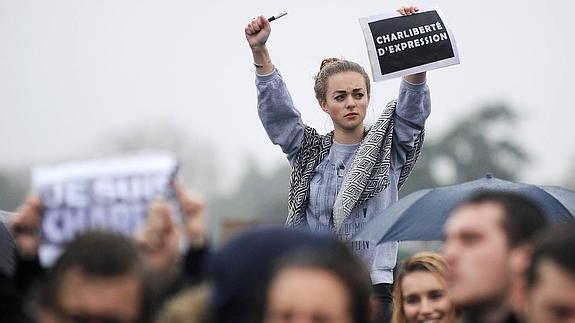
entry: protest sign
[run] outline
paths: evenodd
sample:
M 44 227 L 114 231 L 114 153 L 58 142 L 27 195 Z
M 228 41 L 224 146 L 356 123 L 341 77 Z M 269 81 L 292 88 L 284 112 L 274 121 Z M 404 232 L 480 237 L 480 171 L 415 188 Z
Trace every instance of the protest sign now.
M 459 56 L 453 35 L 441 11 L 437 8 L 421 10 L 413 15 L 403 16 L 397 12 L 382 14 L 359 19 L 366 42 L 373 77 L 375 81 L 379 81 L 452 65 L 459 64 Z
M 32 177 L 33 186 L 40 195 L 44 209 L 42 219 L 42 238 L 39 254 L 42 265 L 50 266 L 61 252 L 62 247 L 79 233 L 92 229 L 112 231 L 132 236 L 145 219 L 148 202 L 154 198 L 162 197 L 173 203 L 175 199 L 175 193 L 172 184 L 177 168 L 177 163 L 174 157 L 168 154 L 146 154 L 133 156 L 69 163 L 59 165 L 33 168 Z

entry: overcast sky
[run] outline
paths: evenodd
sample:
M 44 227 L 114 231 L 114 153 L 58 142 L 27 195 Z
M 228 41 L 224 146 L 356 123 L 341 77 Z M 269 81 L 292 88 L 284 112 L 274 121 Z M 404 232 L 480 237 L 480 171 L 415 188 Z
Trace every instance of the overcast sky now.
M 100 0 L 0 0 L 0 162 L 0 166 L 43 162 L 91 152 L 108 135 L 140 125 L 171 122 L 187 131 L 191 138 L 213 142 L 227 159 L 225 172 L 232 174 L 237 167 L 235 155 L 250 153 L 264 166 L 269 168 L 285 161 L 283 153 L 269 142 L 257 117 L 252 58 L 243 34 L 244 24 L 256 14 L 272 15 L 287 8 L 290 14 L 273 23 L 269 46 L 273 62 L 282 72 L 305 122 L 323 132 L 331 129 L 329 122 L 314 100 L 312 79 L 322 58 L 333 56 L 354 60 L 369 68 L 366 49 L 358 18 L 394 10 L 404 1 L 282 1 Z M 438 6 L 445 13 L 460 49 L 461 65 L 430 72 L 428 80 L 432 93 L 433 111 L 427 125 L 427 135 L 431 138 L 440 134 L 448 125 L 483 103 L 503 101 L 510 104 L 521 116 L 520 127 L 501 134 L 514 136 L 535 158 L 533 166 L 525 170 L 524 179 L 538 183 L 560 183 L 575 155 L 574 135 L 575 98 L 573 84 L 575 42 L 570 21 L 574 6 L 572 1 L 476 1 L 444 0 L 413 3 L 422 7 Z M 374 121 L 386 102 L 397 95 L 398 80 L 375 83 L 368 121 Z

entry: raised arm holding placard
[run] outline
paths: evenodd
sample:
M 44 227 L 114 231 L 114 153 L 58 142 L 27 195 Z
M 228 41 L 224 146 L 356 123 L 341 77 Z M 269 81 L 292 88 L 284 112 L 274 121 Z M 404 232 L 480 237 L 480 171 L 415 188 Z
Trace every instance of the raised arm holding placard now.
M 459 64 L 459 55 L 454 37 L 442 12 L 437 8 L 421 10 L 417 15 L 406 15 L 403 8 L 397 11 L 402 15 L 393 12 L 376 15 L 359 19 L 363 31 L 374 80 L 379 81 L 444 67 L 452 65 Z
M 425 72 L 407 76 L 401 83 L 398 99 L 390 102 L 374 126 L 365 126 L 363 122 L 369 105 L 371 82 L 363 67 L 352 61 L 330 58 L 323 61 L 315 80 L 314 90 L 319 107 L 331 118 L 335 130 L 325 135 L 318 134 L 316 130 L 304 124 L 278 69 L 272 64 L 266 44 L 271 32 L 271 24 L 261 15 L 248 23 L 245 28 L 245 36 L 253 54 L 258 94 L 258 114 L 265 129 L 272 142 L 280 146 L 292 165 L 286 226 L 305 228 L 315 232 L 331 232 L 349 243 L 350 248 L 364 259 L 371 272 L 371 277 L 381 301 L 385 318 L 390 316 L 391 290 L 398 243 L 394 242 L 377 245 L 376 241 L 350 241 L 353 235 L 397 199 L 399 189 L 409 174 L 420 152 L 425 121 L 430 112 L 430 101 Z M 402 15 L 411 15 L 418 11 L 415 7 L 404 7 L 399 10 Z

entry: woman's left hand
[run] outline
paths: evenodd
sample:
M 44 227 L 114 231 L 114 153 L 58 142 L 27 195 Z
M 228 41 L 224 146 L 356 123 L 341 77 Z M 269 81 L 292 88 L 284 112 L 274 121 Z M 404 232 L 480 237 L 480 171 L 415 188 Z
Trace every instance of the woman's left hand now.
M 411 15 L 417 13 L 419 10 L 419 8 L 415 6 L 403 6 L 397 10 L 402 16 Z
M 408 82 L 413 84 L 417 84 L 424 83 L 426 79 L 426 72 L 423 72 L 419 73 L 405 76 L 404 79 Z M 406 16 L 412 15 L 417 13 L 418 11 L 419 13 L 419 8 L 415 6 L 403 6 L 397 10 L 401 15 Z

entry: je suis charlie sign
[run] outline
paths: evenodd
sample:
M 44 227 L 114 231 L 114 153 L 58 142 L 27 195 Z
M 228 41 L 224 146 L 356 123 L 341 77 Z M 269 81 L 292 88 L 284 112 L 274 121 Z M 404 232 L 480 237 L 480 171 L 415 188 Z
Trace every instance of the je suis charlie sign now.
M 407 16 L 403 16 L 396 12 L 360 18 L 360 22 L 366 42 L 373 76 L 375 81 L 384 80 L 439 68 L 451 65 L 459 64 L 459 56 L 453 35 L 442 12 L 437 8 L 421 10 L 415 14 Z
M 88 230 L 106 230 L 132 236 L 146 219 L 148 203 L 155 198 L 165 198 L 171 205 L 175 205 L 175 193 L 172 185 L 177 169 L 177 161 L 171 154 L 159 153 L 148 153 L 139 155 L 65 163 L 57 165 L 37 167 L 33 169 L 33 186 L 40 195 L 44 208 L 42 220 L 42 239 L 39 251 L 40 261 L 45 266 L 50 266 L 60 254 L 64 246 L 78 234 Z

